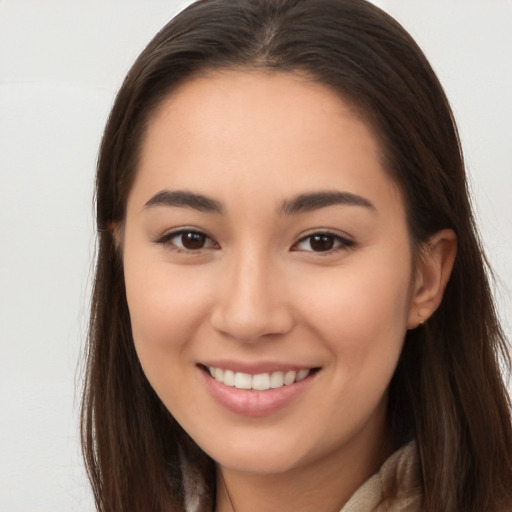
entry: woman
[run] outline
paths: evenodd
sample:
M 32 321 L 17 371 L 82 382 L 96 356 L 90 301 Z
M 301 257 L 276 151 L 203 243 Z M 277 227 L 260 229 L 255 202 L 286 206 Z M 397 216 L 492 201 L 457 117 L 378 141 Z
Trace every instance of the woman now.
M 194 3 L 163 28 L 135 62 L 118 95 L 103 137 L 97 173 L 97 218 L 100 241 L 93 301 L 82 427 L 84 454 L 99 510 L 203 510 L 228 511 L 273 510 L 357 511 L 378 510 L 473 511 L 510 509 L 512 502 L 512 441 L 510 404 L 500 372 L 500 361 L 508 361 L 505 342 L 494 309 L 470 206 L 455 123 L 442 89 L 419 48 L 396 22 L 377 8 L 361 0 L 207 0 Z

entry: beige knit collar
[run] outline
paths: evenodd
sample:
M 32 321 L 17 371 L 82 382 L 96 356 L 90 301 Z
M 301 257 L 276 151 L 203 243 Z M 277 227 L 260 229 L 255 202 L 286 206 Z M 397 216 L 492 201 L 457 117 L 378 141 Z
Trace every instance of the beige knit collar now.
M 420 482 L 418 457 L 416 443 L 412 441 L 397 451 L 381 466 L 380 470 L 366 481 L 352 496 L 340 512 L 416 512 L 421 509 L 422 497 L 422 490 Z

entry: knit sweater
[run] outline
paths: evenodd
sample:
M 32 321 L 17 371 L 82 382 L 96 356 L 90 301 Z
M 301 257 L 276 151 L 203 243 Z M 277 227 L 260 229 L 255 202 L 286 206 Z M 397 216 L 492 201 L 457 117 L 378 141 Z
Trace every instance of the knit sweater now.
M 368 479 L 352 496 L 346 505 L 342 508 L 341 512 L 415 512 L 420 510 L 422 501 L 422 491 L 420 483 L 418 462 L 415 442 L 410 442 L 388 458 L 377 473 Z

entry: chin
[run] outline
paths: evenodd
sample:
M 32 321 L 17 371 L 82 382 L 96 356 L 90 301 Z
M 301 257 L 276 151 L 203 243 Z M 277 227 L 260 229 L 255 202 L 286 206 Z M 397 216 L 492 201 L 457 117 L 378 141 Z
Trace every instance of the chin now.
M 233 454 L 233 456 L 222 456 L 215 460 L 217 465 L 227 470 L 239 473 L 251 474 L 264 476 L 265 475 L 275 475 L 285 473 L 295 468 L 300 465 L 300 461 L 296 458 L 281 456 L 275 453 L 262 453 L 263 450 L 258 450 L 258 452 L 249 456 L 240 456 L 240 454 Z

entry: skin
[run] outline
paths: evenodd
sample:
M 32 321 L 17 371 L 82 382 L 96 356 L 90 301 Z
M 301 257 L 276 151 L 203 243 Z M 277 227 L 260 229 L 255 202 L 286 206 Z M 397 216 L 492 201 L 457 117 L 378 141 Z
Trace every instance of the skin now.
M 403 203 L 399 191 L 379 162 L 380 148 L 369 127 L 342 100 L 325 87 L 292 74 L 251 71 L 220 71 L 184 84 L 163 102 L 149 123 L 135 180 L 128 197 L 125 223 L 115 231 L 123 255 L 127 295 L 136 350 L 147 377 L 162 401 L 197 443 L 218 463 L 218 488 L 217 511 L 339 511 L 356 489 L 376 470 L 391 451 L 385 420 L 388 385 L 397 363 L 406 331 L 428 318 L 439 304 L 455 255 L 455 237 L 449 230 L 435 234 L 415 269 Z M 256 416 L 234 413 L 214 399 L 205 384 L 208 375 L 197 365 L 209 361 L 227 361 L 236 365 L 276 364 L 319 369 L 295 398 L 273 412 Z M 325 191 L 349 193 L 368 204 L 321 204 L 304 211 L 289 212 L 282 204 L 290 204 L 297 196 Z M 174 205 L 154 199 L 160 192 L 179 190 L 209 197 L 219 211 L 203 211 L 185 201 Z M 196 248 L 184 249 L 182 235 L 169 234 L 184 228 L 207 235 Z M 326 250 L 318 251 L 307 236 L 327 232 Z

